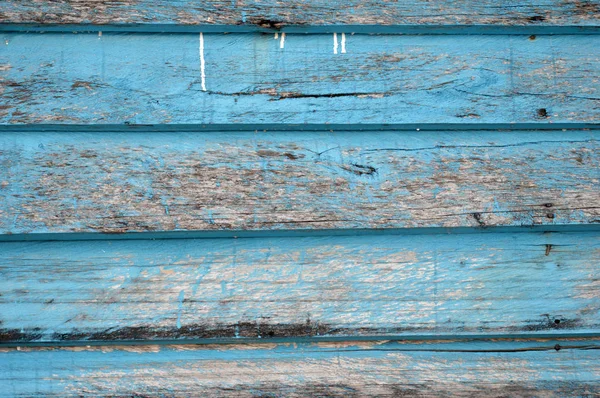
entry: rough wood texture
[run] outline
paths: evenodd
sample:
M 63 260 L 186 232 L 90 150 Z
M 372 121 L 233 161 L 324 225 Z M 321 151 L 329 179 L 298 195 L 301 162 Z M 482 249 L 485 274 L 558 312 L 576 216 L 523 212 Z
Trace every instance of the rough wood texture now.
M 334 54 L 333 35 L 286 35 L 282 50 L 282 35 L 276 40 L 269 34 L 204 34 L 204 78 L 197 34 L 4 34 L 0 51 L 0 123 L 9 125 L 52 124 L 116 125 L 135 124 L 175 125 L 180 124 L 338 124 L 471 123 L 569 123 L 598 122 L 600 115 L 600 80 L 596 79 L 600 64 L 600 36 L 393 36 L 345 35 L 345 54 L 342 48 L 342 36 L 338 35 L 338 54 Z
M 592 224 L 600 221 L 600 208 L 598 204 L 600 147 L 593 131 L 495 132 L 330 132 L 148 133 L 3 133 L 0 137 L 0 232 L 4 234 L 73 232 L 99 232 L 120 233 L 136 231 L 317 229 L 512 226 L 531 225 Z
M 192 396 L 215 397 L 233 396 L 246 397 L 312 397 L 316 396 L 339 397 L 389 396 L 432 397 L 446 396 L 499 398 L 504 397 L 589 397 L 600 395 L 598 349 L 597 341 L 560 342 L 558 352 L 552 342 L 462 344 L 458 343 L 436 344 L 343 344 L 278 346 L 274 345 L 206 347 L 174 346 L 169 347 L 147 346 L 123 348 L 115 347 L 65 349 L 7 350 L 0 352 L 1 397 L 46 397 L 85 396 L 152 397 Z
M 599 25 L 600 4 L 594 0 L 570 0 L 564 1 L 548 0 L 534 1 L 526 0 L 518 2 L 503 0 L 463 1 L 439 0 L 431 1 L 355 0 L 345 1 L 317 0 L 303 1 L 299 0 L 266 2 L 258 0 L 212 0 L 199 2 L 188 0 L 95 1 L 91 0 L 61 0 L 46 2 L 31 0 L 4 0 L 0 5 L 0 23 L 111 24 L 214 24 L 256 26 L 267 28 L 277 28 L 287 25 L 457 25 Z
M 317 237 L 311 238 L 214 239 L 194 240 L 37 242 L 0 243 L 0 326 L 0 340 L 6 342 L 88 340 L 112 341 L 140 339 L 281 338 L 328 336 L 380 336 L 385 335 L 591 333 L 600 328 L 600 304 L 597 293 L 600 274 L 600 235 L 593 233 L 501 233 L 454 235 Z

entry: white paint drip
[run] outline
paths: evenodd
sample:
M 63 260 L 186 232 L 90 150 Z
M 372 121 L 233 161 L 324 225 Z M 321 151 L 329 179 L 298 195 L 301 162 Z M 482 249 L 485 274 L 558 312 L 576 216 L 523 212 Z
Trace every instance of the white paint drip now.
M 278 32 L 275 32 L 274 35 L 274 39 L 278 39 L 279 35 Z
M 280 48 L 283 49 L 285 44 L 285 36 L 286 36 L 285 32 L 282 32 L 280 42 Z
M 346 37 L 345 33 L 342 33 L 341 36 L 341 53 L 344 54 L 346 53 Z
M 207 91 L 206 88 L 206 84 L 205 79 L 206 81 L 205 70 L 204 48 L 204 43 L 203 34 L 204 33 L 200 32 L 199 39 L 199 52 L 200 58 L 201 80 L 201 85 L 202 91 Z
M 99 31 L 98 34 L 98 38 L 101 38 L 102 36 L 102 31 Z
M 333 52 L 334 54 L 338 54 L 338 42 L 337 33 L 333 33 Z

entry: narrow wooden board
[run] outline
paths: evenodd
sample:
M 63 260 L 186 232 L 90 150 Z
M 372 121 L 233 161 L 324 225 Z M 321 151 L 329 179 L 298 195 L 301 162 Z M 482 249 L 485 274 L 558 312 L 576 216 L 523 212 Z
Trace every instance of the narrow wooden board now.
M 401 396 L 422 397 L 532 397 L 596 396 L 600 394 L 598 350 L 597 341 L 560 342 L 558 352 L 552 342 L 503 342 L 479 344 L 463 343 L 433 344 L 363 344 L 222 346 L 216 347 L 170 346 L 111 347 L 66 349 L 3 350 L 0 354 L 0 369 L 1 397 L 134 396 L 273 397 L 359 397 L 364 396 L 395 397 Z
M 92 0 L 39 2 L 32 0 L 4 0 L 0 6 L 0 23 L 71 24 L 123 24 L 210 25 L 217 24 L 249 27 L 274 28 L 290 25 L 390 25 L 546 25 L 554 26 L 571 25 L 598 25 L 600 8 L 596 1 L 562 1 L 551 0 L 514 2 L 506 0 L 461 1 L 439 0 L 425 2 L 382 0 L 372 1 L 352 0 L 343 2 L 327 0 L 268 2 L 253 0 L 211 0 L 200 2 L 188 0 L 157 0 L 96 2 Z
M 1 133 L 0 141 L 0 234 L 160 231 L 259 230 L 448 227 L 469 227 L 594 224 L 600 221 L 600 207 L 598 203 L 600 151 L 595 131 L 493 132 L 260 132 L 172 133 Z
M 293 238 L 191 239 L 48 242 L 0 242 L 0 308 L 1 342 L 115 341 L 132 340 L 270 339 L 274 338 L 451 335 L 467 334 L 496 335 L 595 333 L 600 328 L 600 303 L 598 296 L 600 233 L 498 233 L 454 235 L 387 236 L 341 236 Z
M 502 36 L 401 36 L 337 35 L 337 55 L 333 35 L 279 35 L 276 40 L 272 34 L 206 34 L 202 36 L 202 52 L 199 34 L 37 34 L 3 33 L 0 54 L 0 123 L 9 126 L 38 124 L 123 126 L 132 124 L 179 125 L 231 124 L 259 127 L 263 124 L 341 124 L 346 126 L 463 123 L 546 123 L 597 123 L 600 118 L 600 80 L 596 79 L 600 64 L 600 36 Z

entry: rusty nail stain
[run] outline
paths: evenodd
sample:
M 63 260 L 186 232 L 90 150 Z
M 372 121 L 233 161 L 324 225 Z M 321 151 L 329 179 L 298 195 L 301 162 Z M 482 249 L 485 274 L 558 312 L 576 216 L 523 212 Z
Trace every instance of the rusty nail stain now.
M 529 40 L 535 40 L 536 39 L 536 35 L 531 35 L 529 38 Z

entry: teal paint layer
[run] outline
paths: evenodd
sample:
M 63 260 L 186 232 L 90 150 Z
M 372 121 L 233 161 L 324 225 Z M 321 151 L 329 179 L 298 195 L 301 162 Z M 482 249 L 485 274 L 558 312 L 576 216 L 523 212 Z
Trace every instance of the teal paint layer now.
M 600 83 L 594 77 L 600 66 L 597 49 L 600 37 L 592 35 L 560 36 L 504 36 L 500 35 L 456 36 L 390 36 L 345 34 L 343 50 L 341 32 L 335 55 L 333 35 L 279 35 L 276 40 L 272 34 L 204 34 L 204 87 L 202 79 L 199 34 L 128 34 L 124 33 L 78 34 L 3 33 L 0 60 L 4 90 L 0 97 L 0 123 L 7 126 L 39 124 L 76 125 L 177 125 L 236 124 L 247 125 L 280 124 L 368 124 L 377 125 L 467 123 L 505 124 L 514 123 L 597 123 L 599 116 Z
M 61 396 L 289 396 L 394 396 L 401 394 L 415 396 L 471 396 L 500 397 L 508 394 L 516 396 L 592 396 L 600 393 L 597 341 L 525 342 L 503 342 L 472 344 L 456 343 L 412 344 L 390 343 L 385 344 L 267 345 L 200 348 L 191 346 L 119 348 L 105 347 L 73 350 L 61 349 L 6 351 L 0 353 L 0 381 L 3 386 L 0 396 L 7 397 L 21 396 L 36 397 Z
M 598 233 L 519 233 L 446 235 L 309 237 L 138 241 L 0 242 L 0 292 L 0 317 L 3 343 L 91 341 L 166 341 L 196 342 L 269 339 L 381 336 L 433 338 L 437 335 L 474 335 L 535 336 L 597 334 L 600 308 L 596 285 L 600 244 Z
M 77 133 L 25 132 L 0 134 L 0 199 L 0 233 L 13 234 L 92 233 L 228 231 L 256 231 L 519 227 L 542 226 L 548 229 L 597 224 L 600 217 L 598 204 L 600 152 L 595 131 L 427 132 L 259 132 L 176 133 Z

